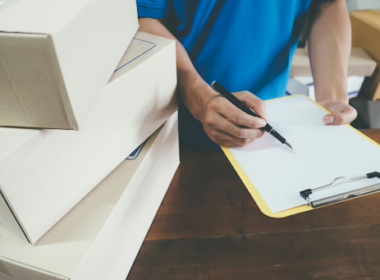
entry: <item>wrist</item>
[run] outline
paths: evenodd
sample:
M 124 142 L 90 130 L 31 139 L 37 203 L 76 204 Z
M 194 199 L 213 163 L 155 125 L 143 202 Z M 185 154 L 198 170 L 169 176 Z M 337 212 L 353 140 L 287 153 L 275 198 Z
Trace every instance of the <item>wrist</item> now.
M 335 102 L 339 102 L 343 103 L 348 104 L 349 102 L 347 91 L 347 89 L 340 89 L 338 90 L 331 89 L 327 90 L 324 90 L 323 93 L 320 93 L 316 92 L 316 101 L 320 103 L 322 102 L 324 103 Z
M 180 99 L 196 119 L 201 121 L 203 118 L 204 112 L 208 102 L 213 98 L 218 95 L 201 77 L 196 71 L 184 71 L 178 70 L 178 94 Z

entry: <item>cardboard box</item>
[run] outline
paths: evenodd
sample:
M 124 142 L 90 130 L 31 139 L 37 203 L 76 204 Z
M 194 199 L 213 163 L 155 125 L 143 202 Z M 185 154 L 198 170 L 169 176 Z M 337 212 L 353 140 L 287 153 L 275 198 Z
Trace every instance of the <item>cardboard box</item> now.
M 59 130 L 41 130 L 0 128 L 0 189 L 3 200 L 1 208 L 8 208 L 12 211 L 0 211 L 0 223 L 27 239 L 33 244 L 117 166 L 129 154 L 160 126 L 177 110 L 176 91 L 176 74 L 175 41 L 145 33 L 137 32 L 134 39 L 120 62 L 119 66 L 101 95 L 90 115 L 84 129 L 79 131 Z
M 8 0 L 0 9 L 0 126 L 45 128 L 72 129 L 82 128 L 85 122 L 112 74 L 124 52 L 138 28 L 138 20 L 135 0 L 15 0 Z
M 55 280 L 125 280 L 129 271 L 175 172 L 179 163 L 178 131 L 177 126 L 177 114 L 174 114 L 160 131 L 151 136 L 134 160 L 125 160 L 91 192 L 66 215 L 43 237 L 33 246 L 0 226 L 0 280 L 24 280 L 28 279 Z
M 352 27 L 352 47 L 360 47 L 364 49 L 379 65 L 380 63 L 380 10 L 362 10 L 360 11 L 352 11 L 350 14 L 351 23 Z M 380 70 L 378 65 L 372 77 L 366 79 L 360 92 L 359 95 L 368 97 L 374 100 L 380 99 Z
M 368 77 L 372 75 L 376 67 L 376 63 L 363 49 L 359 48 L 352 48 L 350 57 L 349 61 L 348 72 L 348 76 L 366 76 Z M 292 61 L 290 73 L 290 77 L 299 76 L 312 76 L 309 58 L 307 49 L 296 49 Z

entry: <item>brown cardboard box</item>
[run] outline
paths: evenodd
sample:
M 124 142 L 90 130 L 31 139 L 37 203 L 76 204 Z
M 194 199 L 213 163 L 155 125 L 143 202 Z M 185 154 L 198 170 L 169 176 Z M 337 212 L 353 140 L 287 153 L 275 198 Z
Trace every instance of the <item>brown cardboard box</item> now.
M 366 79 L 359 94 L 359 95 L 366 96 L 374 100 L 380 99 L 380 70 L 379 66 L 380 60 L 380 10 L 363 10 L 359 11 L 351 11 L 350 16 L 352 27 L 352 47 L 361 47 L 376 61 L 378 65 L 376 68 L 372 77 Z

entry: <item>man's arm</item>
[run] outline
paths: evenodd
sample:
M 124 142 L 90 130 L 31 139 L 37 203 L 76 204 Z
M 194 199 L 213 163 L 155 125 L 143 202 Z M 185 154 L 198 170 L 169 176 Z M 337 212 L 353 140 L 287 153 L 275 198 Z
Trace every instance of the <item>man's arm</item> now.
M 181 100 L 195 118 L 202 122 L 205 131 L 212 140 L 218 144 L 225 146 L 243 146 L 262 136 L 264 132 L 258 128 L 265 126 L 266 122 L 259 118 L 254 117 L 244 113 L 214 91 L 199 75 L 193 65 L 186 51 L 182 45 L 169 31 L 164 25 L 162 20 L 151 18 L 140 18 L 139 21 L 140 26 L 139 31 L 145 32 L 172 39 L 176 41 L 177 72 L 178 78 L 178 95 Z M 251 93 L 246 91 L 233 93 L 249 107 L 262 117 L 267 119 L 265 111 L 265 103 L 260 99 Z
M 356 110 L 348 104 L 347 85 L 347 76 L 348 64 L 351 48 L 351 27 L 349 17 L 345 0 L 336 0 L 331 2 L 321 2 L 317 4 L 317 10 L 314 16 L 312 25 L 309 36 L 308 45 L 315 87 L 316 99 L 319 103 L 331 111 L 332 113 L 325 116 L 323 120 L 327 124 L 338 125 L 351 122 L 356 118 L 357 114 Z

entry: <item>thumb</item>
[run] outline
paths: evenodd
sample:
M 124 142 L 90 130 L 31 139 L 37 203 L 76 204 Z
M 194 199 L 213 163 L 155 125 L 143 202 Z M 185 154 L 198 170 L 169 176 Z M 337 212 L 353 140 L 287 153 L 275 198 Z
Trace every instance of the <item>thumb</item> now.
M 357 115 L 357 111 L 352 107 L 350 105 L 338 102 L 331 102 L 333 103 L 329 104 L 328 109 L 330 109 L 331 113 L 324 116 L 323 120 L 325 124 L 330 125 L 340 125 L 351 122 L 355 119 Z
M 356 117 L 356 111 L 347 110 L 340 113 L 334 113 L 328 114 L 324 116 L 323 120 L 326 125 L 341 125 L 347 123 L 351 123 Z
M 340 115 L 342 114 L 337 114 L 337 113 L 335 114 L 329 114 L 324 116 L 323 121 L 326 125 L 339 125 L 343 124 L 343 119 Z

